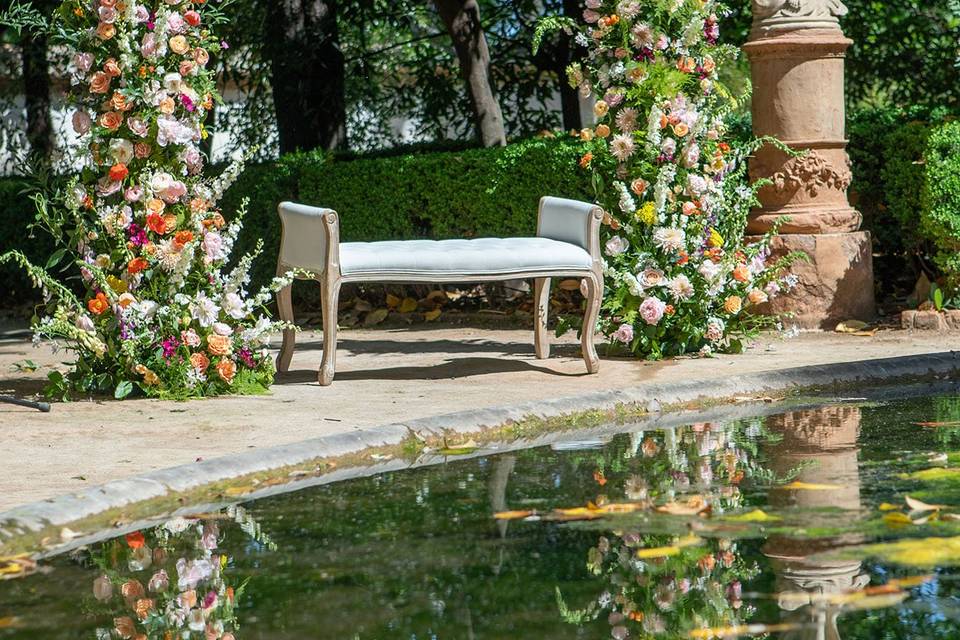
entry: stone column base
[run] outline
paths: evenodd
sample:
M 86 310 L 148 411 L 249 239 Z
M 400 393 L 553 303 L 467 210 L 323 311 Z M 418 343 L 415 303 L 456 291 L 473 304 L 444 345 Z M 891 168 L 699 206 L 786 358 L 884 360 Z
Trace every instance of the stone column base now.
M 833 329 L 840 322 L 852 319 L 868 321 L 876 316 L 872 258 L 872 247 L 869 231 L 825 234 L 785 234 L 774 237 L 771 246 L 773 258 L 778 258 L 796 250 L 809 256 L 810 262 L 797 261 L 790 271 L 800 278 L 797 287 L 789 293 L 784 292 L 758 309 L 762 313 L 772 315 L 792 313 L 792 317 L 784 318 L 784 326 L 806 329 Z

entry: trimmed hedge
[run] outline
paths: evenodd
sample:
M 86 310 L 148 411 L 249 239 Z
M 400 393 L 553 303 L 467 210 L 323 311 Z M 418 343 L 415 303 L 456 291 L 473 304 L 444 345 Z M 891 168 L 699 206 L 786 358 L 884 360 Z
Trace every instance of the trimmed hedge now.
M 934 262 L 948 277 L 953 288 L 960 286 L 960 122 L 954 121 L 941 125 L 930 132 L 923 156 L 925 175 L 921 196 L 920 233 L 935 246 Z
M 320 152 L 292 154 L 273 162 L 248 166 L 220 203 L 228 218 L 249 198 L 246 220 L 235 249 L 235 256 L 251 251 L 262 238 L 265 251 L 254 264 L 252 289 L 270 281 L 275 273 L 280 234 L 277 204 L 286 199 L 332 208 L 340 213 L 342 241 L 371 241 L 391 239 L 532 235 L 535 231 L 538 200 L 545 194 L 591 200 L 588 176 L 578 168 L 578 142 L 567 139 L 532 139 L 500 148 L 463 150 L 378 157 L 336 156 Z M 24 183 L 18 180 L 0 180 L 0 253 L 11 248 L 22 248 L 41 265 L 53 251 L 52 244 L 46 236 L 24 243 L 25 230 L 34 217 L 34 206 L 27 196 L 19 195 Z M 0 277 L 13 284 L 0 290 L 0 305 L 9 305 L 25 298 L 36 299 L 36 293 L 28 294 L 29 283 L 15 267 L 3 266 Z M 308 298 L 315 298 L 315 292 L 305 291 Z

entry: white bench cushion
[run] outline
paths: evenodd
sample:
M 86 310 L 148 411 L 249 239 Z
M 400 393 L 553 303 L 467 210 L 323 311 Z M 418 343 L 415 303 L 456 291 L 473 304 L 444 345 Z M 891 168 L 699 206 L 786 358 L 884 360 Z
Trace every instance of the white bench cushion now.
M 593 259 L 583 248 L 567 242 L 537 237 L 521 238 L 505 238 L 457 239 L 440 241 L 420 240 L 341 243 L 340 248 L 341 274 L 349 279 L 359 279 L 367 274 L 374 279 L 390 276 L 430 281 L 432 276 L 452 277 L 458 275 L 504 275 L 541 272 L 590 271 Z

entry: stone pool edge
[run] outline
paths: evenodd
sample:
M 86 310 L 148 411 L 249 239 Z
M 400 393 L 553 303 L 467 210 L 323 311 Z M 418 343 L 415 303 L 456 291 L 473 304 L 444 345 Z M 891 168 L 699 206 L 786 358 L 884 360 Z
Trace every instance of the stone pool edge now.
M 471 455 L 482 455 L 618 430 L 617 418 L 633 420 L 644 426 L 674 426 L 698 419 L 690 413 L 732 418 L 774 412 L 775 406 L 750 403 L 733 411 L 716 411 L 725 404 L 772 396 L 781 399 L 799 393 L 833 392 L 874 384 L 904 383 L 956 377 L 960 374 L 960 352 L 948 351 L 909 356 L 792 368 L 716 379 L 666 384 L 646 384 L 567 397 L 447 414 L 373 427 L 186 464 L 115 481 L 0 512 L 0 554 L 24 551 L 23 541 L 62 552 L 65 547 L 88 541 L 89 534 L 111 526 L 115 536 L 147 516 L 124 517 L 152 505 L 167 514 L 198 509 L 198 505 L 235 503 L 358 476 L 442 462 L 452 456 L 438 453 L 438 443 L 463 442 L 466 437 L 482 439 Z M 177 510 L 177 498 L 193 497 L 193 506 Z M 563 420 L 570 423 L 565 432 L 546 438 Z M 289 471 L 285 477 L 269 476 L 276 471 Z M 504 442 L 512 434 L 513 445 Z M 248 486 L 235 486 L 247 480 Z

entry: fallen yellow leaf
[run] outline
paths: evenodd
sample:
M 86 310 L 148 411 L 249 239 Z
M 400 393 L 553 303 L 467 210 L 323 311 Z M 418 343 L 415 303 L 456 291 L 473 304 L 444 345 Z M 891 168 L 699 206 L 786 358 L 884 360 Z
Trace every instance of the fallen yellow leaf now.
M 910 525 L 914 523 L 909 516 L 901 512 L 889 512 L 883 516 L 883 521 L 889 525 Z
M 442 313 L 441 309 L 438 308 L 433 310 L 425 312 L 424 315 L 426 321 L 433 321 L 440 317 Z
M 381 323 L 386 319 L 389 314 L 389 310 L 384 308 L 385 309 L 377 309 L 368 313 L 364 320 L 364 326 L 373 326 Z
M 762 522 L 779 521 L 782 519 L 776 516 L 772 516 L 757 508 L 756 510 L 746 513 L 724 517 L 723 520 L 733 522 Z
M 417 300 L 411 297 L 407 297 L 403 299 L 398 310 L 402 313 L 410 313 L 416 310 L 418 305 Z
M 254 490 L 254 486 L 239 486 L 229 487 L 224 490 L 223 495 L 229 497 L 234 497 L 244 495 L 250 493 Z
M 19 619 L 14 616 L 10 616 L 6 617 L 0 617 L 0 629 L 17 627 L 19 624 Z
M 693 496 L 684 503 L 676 502 L 672 502 L 656 507 L 656 511 L 672 515 L 697 515 L 709 509 L 709 507 L 702 496 Z
M 494 514 L 494 518 L 500 520 L 508 520 L 523 519 L 536 514 L 536 512 L 532 510 L 512 510 L 508 511 L 498 512 Z
M 392 294 L 386 294 L 386 303 L 389 308 L 394 308 L 398 307 L 401 303 L 401 299 L 399 297 Z
M 866 322 L 858 320 L 848 320 L 840 323 L 835 327 L 835 332 L 844 333 L 855 333 L 863 330 L 869 325 Z
M 700 639 L 709 640 L 713 638 L 717 638 L 736 637 L 746 635 L 760 635 L 788 631 L 800 628 L 800 625 L 792 623 L 785 623 L 783 624 L 753 624 L 697 629 L 689 632 L 688 637 L 694 639 Z
M 840 485 L 810 483 L 799 481 L 795 481 L 781 486 L 780 489 L 789 490 L 797 490 L 820 491 L 834 490 L 841 489 Z

